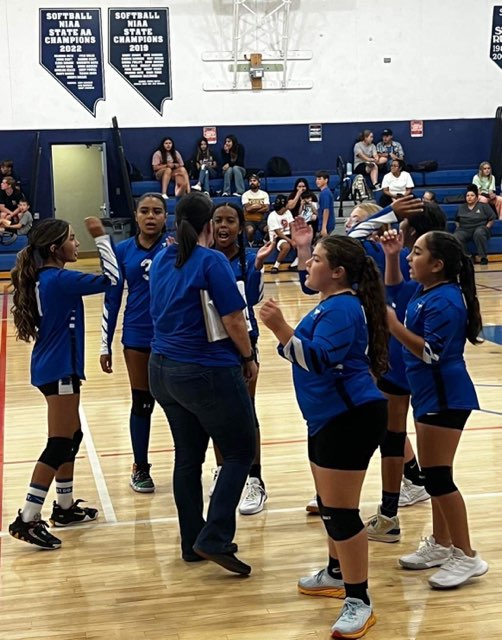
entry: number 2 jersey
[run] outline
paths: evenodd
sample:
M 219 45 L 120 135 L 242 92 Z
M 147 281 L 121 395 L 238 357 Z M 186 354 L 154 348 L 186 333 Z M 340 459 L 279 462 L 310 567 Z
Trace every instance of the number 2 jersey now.
M 102 236 L 95 239 L 101 262 L 102 274 L 90 274 L 54 267 L 44 267 L 38 271 L 36 287 L 36 293 L 39 317 L 38 326 L 38 335 L 33 349 L 31 361 L 31 383 L 37 387 L 74 375 L 81 379 L 85 379 L 84 370 L 84 311 L 82 296 L 106 292 L 115 288 L 120 280 L 120 275 L 113 247 L 109 236 Z
M 474 387 L 467 370 L 463 355 L 466 341 L 467 311 L 460 285 L 453 283 L 444 283 L 424 291 L 419 284 L 407 307 L 405 325 L 410 331 L 424 338 L 425 343 L 422 358 L 417 357 L 403 346 L 403 351 L 407 377 L 411 391 L 411 401 L 415 419 L 425 414 L 432 414 L 448 409 L 463 409 L 467 410 L 480 409 Z
M 149 272 L 153 259 L 158 253 L 166 248 L 166 236 L 162 235 L 152 247 L 148 248 L 143 247 L 139 242 L 138 236 L 120 242 L 115 249 L 118 263 L 122 276 L 119 285 L 108 291 L 105 296 L 102 323 L 101 354 L 112 354 L 112 344 L 122 300 L 124 287 L 126 281 L 128 286 L 127 300 L 123 318 L 122 344 L 127 347 L 144 349 L 150 347 L 153 336 L 153 325 L 150 312 Z

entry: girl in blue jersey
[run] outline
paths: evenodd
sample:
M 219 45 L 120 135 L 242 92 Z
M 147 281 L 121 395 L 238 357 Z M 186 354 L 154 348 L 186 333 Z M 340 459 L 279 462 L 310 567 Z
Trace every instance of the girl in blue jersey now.
M 388 399 L 388 430 L 380 449 L 381 455 L 382 499 L 376 514 L 369 519 L 367 526 L 369 540 L 392 543 L 399 541 L 401 533 L 398 511 L 398 507 L 430 499 L 423 486 L 418 464 L 408 464 L 408 470 L 411 466 L 415 471 L 415 485 L 405 475 L 401 489 L 405 456 L 407 415 L 410 401 L 410 391 L 406 376 L 402 345 L 392 336 L 389 342 L 389 370 L 378 380 L 377 385 Z M 446 218 L 437 203 L 424 203 L 424 211 L 402 221 L 400 225 L 402 243 L 391 243 L 385 242 L 393 232 L 385 232 L 378 244 L 385 260 L 382 271 L 386 285 L 394 285 L 387 288 L 388 297 L 393 303 L 399 319 L 403 322 L 409 298 L 404 291 L 410 291 L 410 287 L 405 283 L 409 280 L 409 269 L 407 257 L 414 242 L 423 234 L 432 230 L 445 230 Z M 389 253 L 389 244 L 397 244 L 391 260 Z M 411 291 L 415 290 L 416 284 L 412 282 Z M 400 287 L 405 290 L 399 294 Z M 409 458 L 414 459 L 414 453 Z
M 145 193 L 138 199 L 135 217 L 139 231 L 136 236 L 120 243 L 116 248 L 116 254 L 122 277 L 119 286 L 113 287 L 105 296 L 102 324 L 102 344 L 100 362 L 102 370 L 106 373 L 112 373 L 112 343 L 122 299 L 125 282 L 128 287 L 127 301 L 123 321 L 122 341 L 131 390 L 132 400 L 129 424 L 134 460 L 130 481 L 130 485 L 135 492 L 150 493 L 156 489 L 150 474 L 150 467 L 148 453 L 152 412 L 154 407 L 154 400 L 149 390 L 148 375 L 148 363 L 153 330 L 150 312 L 149 272 L 153 259 L 166 245 L 166 238 L 164 232 L 166 217 L 165 203 L 160 193 Z
M 388 309 L 389 326 L 392 333 L 404 346 L 404 358 L 416 426 L 419 455 L 427 492 L 432 496 L 433 533 L 416 552 L 400 559 L 401 566 L 410 569 L 425 569 L 441 565 L 440 570 L 430 577 L 429 584 L 434 588 L 446 589 L 460 586 L 471 578 L 485 574 L 489 567 L 471 547 L 467 517 L 464 501 L 453 480 L 452 469 L 455 455 L 464 426 L 472 410 L 479 408 L 475 390 L 466 368 L 463 355 L 466 339 L 476 345 L 482 325 L 472 263 L 454 236 L 445 232 L 435 231 L 421 236 L 415 243 L 409 258 L 411 276 L 417 283 L 416 290 L 408 304 L 404 324 L 399 321 L 394 310 Z
M 150 270 L 151 314 L 154 328 L 149 368 L 150 390 L 166 414 L 173 436 L 175 448 L 173 487 L 180 525 L 182 556 L 188 563 L 208 558 L 234 573 L 249 574 L 252 568 L 234 556 L 237 548 L 233 541 L 236 525 L 235 512 L 254 456 L 255 444 L 255 430 L 253 409 L 245 381 L 251 382 L 256 376 L 257 368 L 243 311 L 246 305 L 237 285 L 234 273 L 226 256 L 209 248 L 214 242 L 211 201 L 205 195 L 195 192 L 182 198 L 176 207 L 177 242 L 155 257 Z M 223 464 L 210 503 L 206 520 L 203 515 L 202 468 L 210 437 L 223 455 Z
M 307 422 L 309 458 L 316 487 L 320 512 L 328 533 L 329 565 L 314 576 L 300 579 L 298 584 L 300 592 L 312 595 L 329 595 L 346 599 L 339 617 L 331 629 L 334 638 L 359 638 L 376 622 L 368 594 L 368 543 L 365 528 L 359 514 L 360 493 L 370 459 L 385 434 L 387 419 L 386 401 L 375 385 L 371 374 L 380 375 L 387 366 L 387 333 L 383 284 L 373 259 L 367 256 L 359 242 L 340 236 L 330 236 L 317 243 L 312 256 L 307 262 L 307 287 L 320 293 L 320 302 L 294 329 L 288 325 L 275 301 L 267 301 L 260 310 L 260 318 L 279 340 L 279 353 L 293 363 L 293 378 L 298 404 Z
M 257 344 L 259 334 L 258 327 L 253 307 L 263 298 L 263 266 L 265 258 L 275 250 L 272 243 L 267 243 L 256 253 L 245 249 L 244 233 L 245 229 L 245 219 L 242 209 L 237 205 L 226 203 L 214 207 L 213 214 L 215 248 L 223 253 L 229 260 L 240 290 L 247 304 L 247 314 L 249 325 L 249 333 L 256 362 L 259 369 L 259 360 Z M 253 404 L 256 428 L 256 452 L 242 499 L 239 506 L 240 513 L 244 515 L 252 515 L 262 511 L 267 497 L 264 483 L 261 476 L 261 442 L 259 424 L 256 414 L 255 400 L 257 377 L 248 386 L 249 393 Z M 222 461 L 221 453 L 216 448 L 215 453 L 218 466 L 213 477 L 213 488 L 218 476 Z
M 97 275 L 64 269 L 65 263 L 77 261 L 79 243 L 71 227 L 66 221 L 53 219 L 40 222 L 30 234 L 28 246 L 18 254 L 16 265 L 12 271 L 13 297 L 12 309 L 17 338 L 28 342 L 35 340 L 31 361 L 31 381 L 45 396 L 48 407 L 48 437 L 47 444 L 34 469 L 25 502 L 16 519 L 9 527 L 9 533 L 14 537 L 44 549 L 57 549 L 62 542 L 47 530 L 47 523 L 41 519 L 41 511 L 51 483 L 55 477 L 57 498 L 50 519 L 54 526 L 64 526 L 97 519 L 98 510 L 80 506 L 81 500 L 73 501 L 73 475 L 75 458 L 83 436 L 79 416 L 80 388 L 84 376 L 84 319 L 83 296 L 107 291 L 118 282 L 119 273 L 110 238 L 105 233 L 101 221 L 96 218 L 85 218 L 86 227 L 94 239 L 101 259 L 102 275 Z

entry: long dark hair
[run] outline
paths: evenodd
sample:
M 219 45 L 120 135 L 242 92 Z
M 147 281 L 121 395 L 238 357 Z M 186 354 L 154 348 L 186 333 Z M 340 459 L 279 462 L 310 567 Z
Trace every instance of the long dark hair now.
M 474 267 L 469 257 L 465 253 L 461 244 L 452 234 L 442 231 L 431 231 L 424 236 L 426 245 L 432 257 L 442 261 L 444 266 L 443 270 L 445 279 L 454 283 L 458 282 L 462 291 L 465 301 L 468 315 L 467 328 L 467 339 L 473 344 L 477 344 L 479 335 L 482 329 L 482 320 L 479 302 L 476 289 Z
M 164 144 L 167 140 L 171 141 L 172 145 L 171 151 L 169 153 L 171 156 L 173 162 L 177 162 L 177 157 L 178 153 L 173 139 L 169 137 L 164 137 L 157 150 L 161 153 L 162 163 L 166 164 L 168 160 L 167 157 L 168 151 L 164 148 Z
M 226 136 L 225 135 L 225 140 L 228 139 L 232 142 L 232 146 L 229 152 L 232 161 L 235 162 L 237 159 L 239 151 L 239 144 L 237 138 L 234 134 L 230 134 Z
M 211 158 L 212 156 L 210 152 L 208 141 L 203 135 L 202 137 L 198 139 L 196 146 L 195 160 L 198 162 L 206 158 Z M 201 142 L 206 142 L 207 147 L 205 152 L 202 151 L 201 146 Z
M 178 268 L 182 267 L 189 258 L 197 244 L 199 235 L 202 231 L 204 227 L 212 218 L 212 201 L 202 193 L 192 192 L 185 195 L 178 201 L 175 211 L 177 234 L 178 251 L 175 266 Z
M 415 234 L 413 240 L 414 241 L 427 232 L 435 230 L 445 231 L 447 223 L 447 218 L 439 205 L 435 202 L 424 201 L 423 204 L 423 212 L 411 216 L 407 219 L 409 228 L 414 230 Z
M 38 331 L 39 315 L 36 294 L 37 272 L 58 248 L 62 246 L 69 236 L 69 225 L 67 221 L 56 219 L 48 219 L 40 222 L 31 232 L 28 237 L 29 243 L 17 256 L 16 263 L 11 272 L 11 278 L 13 293 L 13 303 L 11 310 L 16 330 L 16 338 L 28 342 L 38 338 Z
M 388 370 L 388 330 L 386 304 L 384 287 L 380 273 L 373 258 L 367 256 L 360 242 L 345 236 L 328 236 L 318 242 L 326 252 L 327 259 L 331 268 L 344 267 L 348 283 L 356 292 L 364 309 L 368 325 L 368 341 L 369 357 L 373 374 L 378 377 Z
M 240 229 L 237 237 L 238 255 L 243 280 L 246 281 L 247 273 L 246 250 L 245 240 L 244 236 L 245 232 L 245 219 L 243 211 L 241 207 L 234 203 L 224 202 L 226 203 L 214 205 L 212 211 L 211 217 L 213 217 L 218 209 L 223 208 L 229 208 L 233 210 L 238 218 Z

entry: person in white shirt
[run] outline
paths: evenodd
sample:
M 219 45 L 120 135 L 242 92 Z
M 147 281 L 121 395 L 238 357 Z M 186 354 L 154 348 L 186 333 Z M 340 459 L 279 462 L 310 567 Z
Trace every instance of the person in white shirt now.
M 270 240 L 276 247 L 278 251 L 278 255 L 270 273 L 278 273 L 281 263 L 286 257 L 290 251 L 296 247 L 296 243 L 292 240 L 290 226 L 294 219 L 292 213 L 287 207 L 287 198 L 283 195 L 278 195 L 274 203 L 274 210 L 268 215 L 267 224 Z M 297 259 L 292 264 L 290 268 L 296 268 Z
M 383 193 L 380 199 L 379 204 L 383 207 L 387 206 L 400 197 L 411 194 L 414 184 L 410 174 L 404 170 L 404 161 L 400 159 L 393 159 L 391 165 L 390 172 L 385 175 L 382 182 L 382 187 Z
M 269 196 L 267 192 L 260 189 L 260 179 L 255 173 L 249 177 L 249 189 L 242 194 L 241 201 L 244 213 L 247 238 L 249 243 L 252 245 L 257 229 L 264 236 L 267 230 L 266 227 L 265 215 L 269 212 L 270 202 Z

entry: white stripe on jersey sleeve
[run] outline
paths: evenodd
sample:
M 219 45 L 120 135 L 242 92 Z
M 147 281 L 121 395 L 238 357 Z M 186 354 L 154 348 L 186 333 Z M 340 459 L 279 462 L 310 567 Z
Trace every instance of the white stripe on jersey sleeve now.
M 309 370 L 304 355 L 302 342 L 297 337 L 293 335 L 286 345 L 283 348 L 283 352 L 286 358 L 293 363 L 297 364 L 307 371 Z
M 423 351 L 422 356 L 422 360 L 427 364 L 432 364 L 433 362 L 437 362 L 440 360 L 440 356 L 438 354 L 434 353 L 432 349 L 429 344 L 425 342 Z
M 117 285 L 119 278 L 119 269 L 117 259 L 112 247 L 111 240 L 109 235 L 104 235 L 96 238 L 94 240 L 100 256 L 103 275 L 109 278 L 112 285 Z
M 378 230 L 385 224 L 393 224 L 399 221 L 398 220 L 393 210 L 388 211 L 384 208 L 382 211 L 378 212 L 366 220 L 356 225 L 349 230 L 347 235 L 352 238 L 357 239 L 364 239 L 371 235 L 374 232 Z

